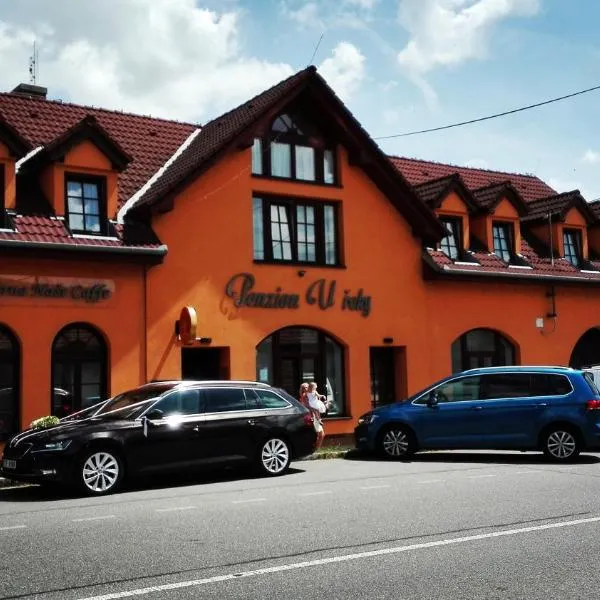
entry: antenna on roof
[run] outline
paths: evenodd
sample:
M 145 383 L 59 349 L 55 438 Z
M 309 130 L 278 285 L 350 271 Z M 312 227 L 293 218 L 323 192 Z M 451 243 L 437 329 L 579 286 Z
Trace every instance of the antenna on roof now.
M 314 59 L 317 53 L 319 47 L 324 36 L 324 32 L 322 32 L 320 37 L 313 52 L 312 56 L 308 64 L 308 66 L 312 65 Z
M 30 83 L 36 86 L 38 75 L 38 64 L 39 60 L 38 51 L 36 47 L 36 42 L 34 39 L 33 46 L 33 52 L 29 60 L 29 65 Z
M 549 235 L 550 245 L 551 265 L 554 266 L 554 257 L 553 240 L 552 223 L 551 214 L 549 211 L 548 216 Z

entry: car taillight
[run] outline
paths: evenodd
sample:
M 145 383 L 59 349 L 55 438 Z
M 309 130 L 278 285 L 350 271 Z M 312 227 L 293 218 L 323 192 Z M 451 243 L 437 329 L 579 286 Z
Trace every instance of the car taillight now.
M 312 413 L 308 413 L 304 415 L 304 419 L 305 423 L 312 426 L 314 423 L 313 417 Z
M 586 410 L 600 410 L 600 399 L 596 399 L 592 400 L 588 400 L 586 406 Z

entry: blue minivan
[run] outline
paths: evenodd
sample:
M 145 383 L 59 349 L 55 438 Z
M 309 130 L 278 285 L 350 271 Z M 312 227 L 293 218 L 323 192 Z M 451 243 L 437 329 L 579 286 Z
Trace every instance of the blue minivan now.
M 574 459 L 582 450 L 600 450 L 600 393 L 590 373 L 565 367 L 538 367 L 513 366 L 474 369 L 454 374 L 432 385 L 406 400 L 378 407 L 361 416 L 355 429 L 355 442 L 358 449 L 377 453 L 384 457 L 398 459 L 408 457 L 418 450 L 449 449 L 541 450 L 552 460 L 564 462 Z

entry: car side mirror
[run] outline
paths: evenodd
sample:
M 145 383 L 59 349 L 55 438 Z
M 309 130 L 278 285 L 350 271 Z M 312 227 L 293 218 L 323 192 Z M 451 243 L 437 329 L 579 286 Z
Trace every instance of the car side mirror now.
M 437 391 L 432 391 L 428 396 L 427 405 L 430 407 L 434 407 L 438 405 L 439 401 L 438 395 Z
M 152 409 L 145 415 L 146 419 L 150 421 L 163 419 L 164 415 L 163 411 L 157 409 Z

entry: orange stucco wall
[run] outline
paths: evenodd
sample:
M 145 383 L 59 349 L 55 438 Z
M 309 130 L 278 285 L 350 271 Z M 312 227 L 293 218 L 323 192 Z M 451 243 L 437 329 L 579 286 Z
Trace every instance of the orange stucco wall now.
M 113 294 L 108 300 L 94 304 L 66 298 L 10 297 L 3 294 L 0 298 L 0 325 L 9 328 L 19 341 L 21 353 L 21 425 L 26 426 L 34 418 L 50 414 L 51 366 L 51 350 L 54 338 L 62 328 L 71 323 L 82 322 L 92 326 L 100 332 L 108 345 L 109 377 L 108 383 L 109 391 L 118 392 L 145 381 L 144 339 L 145 341 L 143 267 L 90 262 L 70 262 L 38 259 L 32 260 L 0 257 L 0 282 L 15 281 L 11 276 L 17 276 L 23 284 L 30 282 L 32 277 L 45 278 L 52 282 L 67 285 L 75 284 L 82 279 L 106 282 L 112 285 Z
M 0 190 L 0 194 L 4 193 L 4 206 L 8 209 L 13 209 L 15 205 L 16 195 L 15 159 L 11 156 L 7 146 L 0 141 L 0 168 L 4 168 L 4 189 Z
M 470 241 L 470 221 L 468 213 L 468 207 L 459 195 L 455 192 L 450 192 L 443 200 L 439 209 L 437 212 L 440 216 L 443 215 L 456 217 L 460 217 L 462 220 L 462 244 L 464 250 L 468 249 Z

